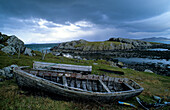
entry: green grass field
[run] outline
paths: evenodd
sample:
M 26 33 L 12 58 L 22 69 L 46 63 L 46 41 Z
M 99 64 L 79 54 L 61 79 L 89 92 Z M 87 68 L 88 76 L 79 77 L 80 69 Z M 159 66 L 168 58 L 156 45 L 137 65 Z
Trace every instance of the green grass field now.
M 170 101 L 170 78 L 166 76 L 163 76 L 157 75 L 153 73 L 141 72 L 130 69 L 123 69 L 115 67 L 111 67 L 109 62 L 102 60 L 93 61 L 91 60 L 80 60 L 72 59 L 61 57 L 54 56 L 51 54 L 47 54 L 45 58 L 45 60 L 41 60 L 41 53 L 39 52 L 35 52 L 37 55 L 33 57 L 22 55 L 21 55 L 19 59 L 18 59 L 17 55 L 8 55 L 0 51 L 0 68 L 1 68 L 14 64 L 16 64 L 20 66 L 31 66 L 32 68 L 33 61 L 40 61 L 58 63 L 72 64 L 81 65 L 89 65 L 93 66 L 92 74 L 103 74 L 114 77 L 125 77 L 131 79 L 132 79 L 141 85 L 144 89 L 144 90 L 141 95 L 139 95 L 140 98 L 148 102 L 154 102 L 152 96 L 154 95 L 162 97 L 166 101 Z M 17 85 L 14 78 L 11 80 L 5 80 L 4 82 L 0 82 L 0 110 L 26 110 L 30 109 L 43 110 L 78 110 L 83 109 L 104 110 L 111 110 L 109 109 L 118 110 L 129 110 L 134 109 L 131 107 L 119 105 L 118 105 L 114 102 L 110 104 L 106 104 L 89 102 L 84 102 L 86 101 L 79 102 L 71 100 L 67 101 L 63 100 L 57 100 L 46 96 L 42 96 L 31 94 L 26 91 L 21 90 Z M 121 71 L 125 73 L 124 75 L 118 75 L 116 74 L 99 71 L 99 69 L 106 69 L 110 70 Z M 131 103 L 135 105 L 140 109 L 141 109 L 139 105 L 136 101 L 135 98 L 133 98 L 126 101 Z M 167 106 L 162 109 L 166 110 L 170 109 L 170 107 L 168 106 Z M 93 65 L 93 63 L 98 63 L 98 65 Z

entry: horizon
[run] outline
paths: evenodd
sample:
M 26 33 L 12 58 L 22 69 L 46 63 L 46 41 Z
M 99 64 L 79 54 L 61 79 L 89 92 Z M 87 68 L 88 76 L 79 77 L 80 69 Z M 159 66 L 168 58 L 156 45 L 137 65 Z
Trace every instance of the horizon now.
M 84 1 L 74 0 L 65 0 L 59 1 L 53 0 L 49 1 L 43 0 L 31 0 L 27 1 L 17 0 L 13 1 L 9 0 L 0 1 L 0 29 L 3 34 L 12 35 L 16 35 L 20 39 L 26 44 L 30 44 L 57 43 L 65 42 L 82 39 L 89 41 L 103 41 L 108 39 L 112 37 L 116 37 L 132 39 L 139 39 L 155 37 L 162 37 L 170 39 L 170 21 L 169 23 L 170 15 L 170 1 L 168 0 L 157 1 L 153 0 L 147 1 L 149 0 L 130 0 L 132 1 L 124 0 L 120 1 L 104 0 L 106 1 L 98 0 L 88 0 Z

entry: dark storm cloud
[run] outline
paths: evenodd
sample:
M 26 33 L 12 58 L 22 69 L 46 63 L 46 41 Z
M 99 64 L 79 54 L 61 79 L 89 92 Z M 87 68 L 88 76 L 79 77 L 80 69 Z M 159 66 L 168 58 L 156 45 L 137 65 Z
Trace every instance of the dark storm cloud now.
M 0 0 L 0 29 L 3 29 L 3 27 L 8 27 L 8 23 L 11 26 L 12 23 L 15 28 L 15 23 L 10 18 L 22 19 L 26 19 L 39 18 L 47 20 L 59 24 L 64 24 L 68 21 L 74 23 L 78 21 L 82 21 L 82 20 L 90 22 L 97 25 L 100 29 L 103 28 L 117 28 L 117 36 L 122 35 L 119 31 L 123 29 L 123 33 L 144 32 L 161 32 L 166 31 L 168 36 L 169 32 L 168 29 L 170 29 L 170 24 L 166 24 L 170 18 L 170 0 Z M 16 27 L 21 28 L 19 23 Z M 127 35 L 128 38 L 131 35 Z M 103 35 L 108 35 L 106 34 L 100 34 Z
M 68 20 L 69 21 L 77 21 L 82 19 L 86 19 L 91 21 L 95 23 L 111 23 L 115 21 L 134 20 L 139 19 L 143 19 L 158 15 L 169 10 L 169 5 L 170 1 L 168 0 L 162 0 L 160 1 L 154 0 L 123 0 L 74 0 L 1 0 L 0 3 L 0 12 L 5 15 L 7 16 L 14 17 L 19 17 L 23 18 L 28 17 L 37 17 L 44 18 L 46 19 L 56 21 L 54 20 L 64 21 Z M 105 20 L 104 16 L 109 18 Z

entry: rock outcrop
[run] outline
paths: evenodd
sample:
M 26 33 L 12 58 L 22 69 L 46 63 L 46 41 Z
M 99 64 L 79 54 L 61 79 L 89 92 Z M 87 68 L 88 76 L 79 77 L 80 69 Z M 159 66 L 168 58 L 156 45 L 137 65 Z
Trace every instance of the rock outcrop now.
M 99 42 L 90 42 L 83 40 L 79 40 L 75 41 L 67 42 L 62 43 L 57 46 L 54 47 L 50 49 L 51 51 L 62 52 L 66 52 L 70 53 L 75 52 L 73 53 L 77 52 L 75 53 L 80 52 L 83 53 L 81 52 L 96 53 L 106 51 L 110 51 L 125 50 L 129 50 L 136 49 L 140 47 L 146 47 L 151 46 L 151 44 L 147 42 L 143 41 L 127 39 L 119 38 L 112 38 L 107 41 Z
M 27 48 L 24 46 L 24 42 L 16 37 L 17 36 L 11 35 L 13 36 L 8 36 L 4 34 L 1 34 L 0 32 L 0 50 L 6 53 L 13 55 L 13 54 L 17 54 L 18 52 L 23 53 L 26 55 L 33 56 L 33 54 L 31 49 Z
M 28 48 L 25 48 L 24 54 L 26 55 L 33 56 L 32 50 Z
M 0 44 L 0 49 L 4 47 L 4 45 L 2 44 Z
M 16 51 L 19 51 L 19 49 L 21 53 L 24 52 L 25 49 L 24 42 L 19 39 L 15 36 L 13 35 L 14 36 L 10 36 L 6 43 L 10 46 L 14 47 Z
M 144 47 L 151 46 L 151 43 L 139 40 L 128 39 L 122 38 L 111 38 L 107 41 L 114 41 L 124 43 L 133 45 L 135 47 L 146 46 Z
M 14 77 L 13 70 L 14 67 L 19 67 L 16 65 L 10 65 L 12 66 L 5 67 L 2 69 L 0 69 L 0 76 L 3 76 L 5 78 L 0 80 L 2 80 L 2 81 L 6 79 L 12 79 Z
M 17 52 L 14 47 L 10 46 L 6 46 L 0 50 L 6 53 L 8 53 L 12 55 L 16 53 L 17 53 Z

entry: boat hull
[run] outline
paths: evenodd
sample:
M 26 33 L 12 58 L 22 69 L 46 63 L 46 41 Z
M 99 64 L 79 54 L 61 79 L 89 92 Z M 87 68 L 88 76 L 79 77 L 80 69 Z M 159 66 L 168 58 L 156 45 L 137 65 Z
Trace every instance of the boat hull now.
M 72 99 L 80 99 L 92 101 L 112 102 L 116 100 L 127 100 L 125 99 L 130 98 L 139 95 L 143 90 L 143 88 L 137 89 L 139 90 L 131 91 L 133 90 L 118 92 L 110 92 L 112 93 L 104 92 L 99 92 L 85 91 L 81 91 L 77 90 L 77 91 L 70 89 L 69 89 L 65 87 L 58 86 L 58 84 L 52 81 L 47 80 L 28 73 L 22 70 L 18 69 L 14 70 L 14 71 L 16 75 L 16 80 L 19 87 L 24 88 L 32 89 L 36 89 L 50 93 L 55 94 L 62 96 L 71 98 Z

